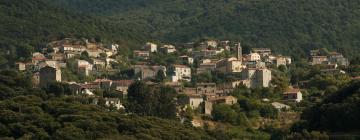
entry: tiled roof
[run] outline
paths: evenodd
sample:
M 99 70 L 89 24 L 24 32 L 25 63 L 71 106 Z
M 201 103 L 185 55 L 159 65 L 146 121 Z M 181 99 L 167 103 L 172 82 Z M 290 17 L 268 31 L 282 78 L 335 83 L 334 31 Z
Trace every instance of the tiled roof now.
M 282 94 L 292 94 L 300 92 L 300 89 L 288 89 Z

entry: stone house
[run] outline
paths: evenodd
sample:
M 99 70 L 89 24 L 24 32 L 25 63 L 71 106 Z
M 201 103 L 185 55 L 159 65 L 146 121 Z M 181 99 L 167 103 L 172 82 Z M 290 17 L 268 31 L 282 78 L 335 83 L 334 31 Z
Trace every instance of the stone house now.
M 206 48 L 207 47 L 209 47 L 216 48 L 218 44 L 217 41 L 213 40 L 207 40 L 209 41 L 205 41 Z
M 120 109 L 124 109 L 125 108 L 122 104 L 119 98 L 105 98 L 105 105 L 108 106 L 113 106 L 117 109 L 119 110 Z
M 72 45 L 63 45 L 60 47 L 60 51 L 63 52 L 68 52 L 68 51 L 72 52 L 74 49 Z
M 192 64 L 194 63 L 194 59 L 193 58 L 186 55 L 182 55 L 184 56 L 180 56 L 181 61 L 185 64 L 193 65 Z
M 59 61 L 63 61 L 65 58 L 64 54 L 60 53 L 51 53 L 50 56 L 51 60 Z
M 269 48 L 252 48 L 251 51 L 253 53 L 257 53 L 262 56 L 264 57 L 265 56 L 271 55 L 271 49 Z
M 112 81 L 111 87 L 114 88 L 115 88 L 116 91 L 120 92 L 120 93 L 123 97 L 127 96 L 128 91 L 127 93 L 129 86 L 135 81 L 131 80 L 114 80 L 116 81 Z
M 170 53 L 176 52 L 176 50 L 175 46 L 171 45 L 162 45 L 164 46 L 160 48 L 162 52 L 167 53 L 167 54 Z
M 197 109 L 201 104 L 202 103 L 204 102 L 203 96 L 202 95 L 194 94 L 183 94 L 187 97 L 181 98 L 179 98 L 178 101 L 179 103 L 184 105 L 188 105 L 193 109 Z
M 100 70 L 104 68 L 106 68 L 107 64 L 106 66 L 106 61 L 105 60 L 97 59 L 92 59 L 91 58 L 92 62 L 93 65 L 95 69 L 96 67 L 96 70 Z
M 251 53 L 247 55 L 246 58 L 247 61 L 261 61 L 261 58 L 259 54 L 257 53 Z
M 225 104 L 232 105 L 237 103 L 237 98 L 233 96 L 221 96 L 219 97 L 212 97 L 207 99 L 207 101 L 212 102 L 214 104 Z
M 338 64 L 342 66 L 348 66 L 349 64 L 349 63 L 348 59 L 344 57 L 341 53 L 333 52 L 330 53 L 328 58 L 330 63 L 333 64 Z
M 194 57 L 198 58 L 199 57 L 211 57 L 216 56 L 216 55 L 221 53 L 224 52 L 224 49 L 220 48 L 222 49 L 216 50 L 209 50 L 205 49 L 198 51 L 194 51 L 193 53 Z
M 26 70 L 26 66 L 25 63 L 21 62 L 17 62 L 15 65 L 16 69 L 20 71 L 25 71 Z
M 77 60 L 77 68 L 78 72 L 82 73 L 87 76 L 91 74 L 90 73 L 93 69 L 93 65 L 88 62 L 89 61 L 83 60 Z
M 311 59 L 311 63 L 310 61 L 311 65 L 325 64 L 328 64 L 328 57 L 326 56 L 312 56 Z
M 189 81 L 187 82 L 191 81 L 191 68 L 187 66 L 183 65 L 173 65 L 173 71 L 174 75 L 172 77 L 172 82 L 185 81 Z
M 266 68 L 266 63 L 265 62 L 257 61 L 248 61 L 246 62 L 245 62 L 244 66 L 245 64 L 247 68 Z
M 135 65 L 133 66 L 134 72 L 135 75 L 139 75 L 141 79 L 155 78 L 159 71 L 161 70 L 163 71 L 165 76 L 166 76 L 166 67 L 164 66 L 156 66 L 140 65 Z
M 228 58 L 224 59 L 221 60 L 216 63 L 216 71 L 223 73 L 230 73 L 241 72 L 244 67 L 242 64 L 242 61 L 237 59 L 238 58 L 233 57 L 232 58 Z
M 243 85 L 247 87 L 250 87 L 250 81 L 248 80 L 236 80 L 234 81 L 233 81 L 229 83 L 227 83 L 227 87 L 230 88 L 234 89 L 239 86 Z
M 149 42 L 147 42 L 146 45 L 144 45 L 143 49 L 151 53 L 153 52 L 157 52 L 157 45 L 153 43 Z
M 73 83 L 69 83 L 69 87 L 72 94 L 77 95 L 87 95 L 92 96 L 94 95 L 93 91 L 98 88 L 99 88 L 97 84 L 83 84 Z
M 109 48 L 111 51 L 116 52 L 118 51 L 119 47 L 119 45 L 117 44 L 111 44 L 106 47 Z
M 54 82 L 58 81 L 56 82 L 61 82 L 61 71 L 60 69 L 48 66 L 46 66 L 40 69 L 40 85 L 41 87 L 45 87 L 50 83 Z
M 96 58 L 100 56 L 100 53 L 102 53 L 102 51 L 97 49 L 87 49 L 86 52 L 88 53 L 89 57 Z
M 216 84 L 214 83 L 197 83 L 195 87 L 196 87 L 196 93 L 199 94 L 216 94 L 217 89 L 216 88 Z
M 248 88 L 264 87 L 268 87 L 270 86 L 270 82 L 272 78 L 271 72 L 272 71 L 266 68 L 245 68 L 241 73 L 242 80 L 248 80 L 249 82 L 249 86 Z
M 141 58 L 146 60 L 149 59 L 150 55 L 151 54 L 147 51 L 140 51 L 138 50 L 133 52 L 135 58 Z
M 300 90 L 301 89 L 296 89 L 290 88 L 286 90 L 283 94 L 283 99 L 286 101 L 301 102 L 302 100 L 302 94 Z
M 286 66 L 287 65 L 287 61 L 286 57 L 279 56 L 277 57 L 276 58 L 274 62 L 273 60 L 273 64 L 275 64 L 278 68 L 281 64 L 282 65 Z

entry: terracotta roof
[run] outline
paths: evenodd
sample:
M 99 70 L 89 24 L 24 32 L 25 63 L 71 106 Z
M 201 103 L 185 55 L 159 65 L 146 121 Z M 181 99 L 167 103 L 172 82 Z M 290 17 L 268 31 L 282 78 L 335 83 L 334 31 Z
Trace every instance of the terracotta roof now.
M 90 84 L 78 84 L 83 88 L 90 89 L 94 89 L 99 88 L 99 85 L 97 84 L 92 83 Z
M 212 97 L 208 98 L 208 101 L 212 102 L 213 101 L 222 100 L 233 99 L 237 99 L 235 97 L 231 96 L 221 96 L 219 97 Z
M 356 77 L 351 78 L 357 80 L 360 79 L 360 76 L 356 76 L 358 77 Z
M 112 84 L 116 84 L 118 86 L 129 86 L 135 81 L 131 80 L 117 80 L 112 82 L 114 83 Z
M 172 65 L 175 67 L 188 68 L 190 68 L 188 66 L 184 65 Z
M 198 86 L 199 85 L 216 85 L 216 83 L 197 83 L 196 85 Z
M 282 94 L 292 94 L 300 92 L 300 89 L 288 89 Z
M 311 56 L 314 58 L 327 58 L 327 56 Z
M 336 52 L 331 52 L 328 54 L 333 55 L 340 55 L 340 53 Z
M 46 58 L 44 57 L 34 57 L 36 58 L 32 58 L 32 60 L 46 60 Z
M 185 93 L 183 94 L 189 97 L 198 98 L 202 98 L 202 95 L 198 94 L 189 94 Z

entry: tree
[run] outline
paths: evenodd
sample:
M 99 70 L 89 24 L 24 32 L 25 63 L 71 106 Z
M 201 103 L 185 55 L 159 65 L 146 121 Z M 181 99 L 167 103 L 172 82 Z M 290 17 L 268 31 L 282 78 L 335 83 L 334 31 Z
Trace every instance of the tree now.
M 217 104 L 219 105 L 214 105 L 213 110 L 213 116 L 214 120 L 226 122 L 233 124 L 236 124 L 237 120 L 237 114 L 231 107 L 231 106 L 224 104 Z
M 160 82 L 164 82 L 164 81 L 166 78 L 164 71 L 161 69 L 157 72 L 156 77 L 156 81 Z
M 154 112 L 154 107 L 153 105 L 155 100 L 151 90 L 144 82 L 140 81 L 137 81 L 135 82 L 129 86 L 128 91 L 128 104 L 126 107 L 129 112 L 136 113 L 140 115 L 153 115 L 152 112 Z
M 160 86 L 158 90 L 155 94 L 156 99 L 158 103 L 156 106 L 157 106 L 155 110 L 156 110 L 156 116 L 158 116 L 164 118 L 175 118 L 176 116 L 176 103 L 175 98 L 177 94 L 177 93 L 174 88 L 172 88 L 168 86 Z
M 130 85 L 130 86 L 128 90 L 128 105 L 125 107 L 127 108 L 129 112 L 135 113 L 140 115 L 151 116 L 156 116 L 164 118 L 175 118 L 176 116 L 176 105 L 175 98 L 177 94 L 175 90 L 175 89 L 172 88 L 167 86 L 158 86 L 150 87 L 143 82 L 142 81 L 138 81 Z
M 89 61 L 91 60 L 89 55 L 87 51 L 83 51 L 80 56 L 80 59 L 84 60 Z

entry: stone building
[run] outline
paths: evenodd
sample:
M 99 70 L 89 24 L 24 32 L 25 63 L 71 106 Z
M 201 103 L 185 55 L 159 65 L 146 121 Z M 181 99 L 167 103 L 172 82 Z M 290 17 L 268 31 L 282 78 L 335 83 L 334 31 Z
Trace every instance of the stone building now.
M 216 94 L 217 89 L 216 88 L 216 84 L 214 83 L 197 83 L 196 86 L 196 93 L 199 94 Z
M 283 98 L 285 101 L 289 101 L 300 102 L 302 101 L 302 94 L 300 90 L 301 89 L 296 89 L 290 88 L 286 90 L 283 94 Z
M 232 57 L 234 58 L 229 58 L 223 59 L 217 62 L 216 65 L 216 71 L 223 73 L 228 73 L 241 72 L 244 67 L 242 64 L 242 61 L 237 59 L 237 58 Z
M 188 81 L 188 83 L 191 79 L 191 68 L 187 66 L 183 65 L 173 65 L 173 69 L 174 75 L 172 77 L 172 82 L 184 81 Z
M 311 59 L 311 63 L 310 61 L 311 65 L 325 64 L 328 64 L 328 57 L 326 56 L 312 56 Z
M 271 71 L 269 69 L 265 68 L 247 68 L 243 70 L 241 74 L 242 78 L 242 80 L 248 80 L 249 82 L 249 88 L 264 87 L 268 87 L 270 86 L 270 82 L 272 78 Z
M 265 57 L 263 56 L 267 56 L 271 54 L 271 49 L 269 48 L 252 48 L 251 51 L 253 53 L 257 53 L 262 56 Z
M 140 65 L 135 65 L 133 66 L 134 72 L 134 74 L 139 76 L 139 78 L 144 79 L 151 78 L 155 78 L 155 77 L 161 69 L 166 77 L 166 67 L 164 66 L 156 66 Z
M 153 43 L 147 42 L 146 45 L 144 45 L 143 49 L 147 51 L 152 53 L 153 52 L 157 52 L 157 45 Z
M 40 69 L 40 86 L 42 87 L 46 87 L 49 83 L 56 82 L 61 82 L 61 71 L 60 69 L 48 66 L 46 66 Z

